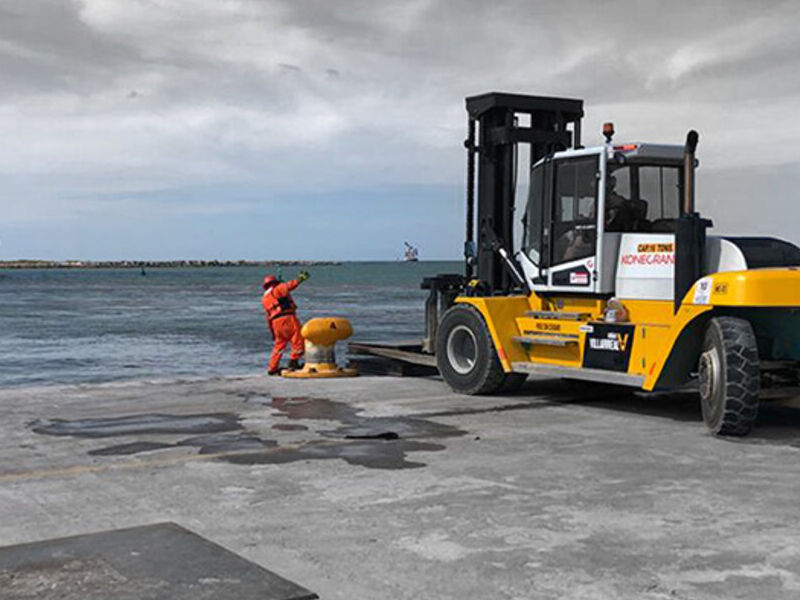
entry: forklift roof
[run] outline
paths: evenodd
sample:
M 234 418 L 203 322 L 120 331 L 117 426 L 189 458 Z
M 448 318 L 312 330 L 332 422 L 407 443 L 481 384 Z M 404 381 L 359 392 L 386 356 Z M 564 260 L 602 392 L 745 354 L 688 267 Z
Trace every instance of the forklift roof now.
M 658 144 L 646 143 L 632 143 L 634 144 L 616 145 L 612 146 L 615 152 L 619 152 L 625 156 L 626 160 L 638 160 L 636 159 L 649 160 L 654 159 L 659 161 L 682 162 L 684 154 L 684 145 L 678 145 Z
M 683 162 L 684 146 L 672 144 L 634 143 L 626 143 L 624 144 L 613 144 L 611 147 L 615 155 L 624 157 L 625 162 L 652 162 L 679 166 Z M 552 158 L 566 158 L 589 154 L 596 154 L 603 151 L 603 146 L 586 148 L 570 149 L 554 153 Z
M 494 108 L 508 108 L 517 112 L 530 113 L 539 111 L 552 112 L 560 112 L 568 123 L 579 120 L 583 115 L 583 100 L 541 96 L 534 96 L 497 92 L 490 92 L 466 98 L 466 104 L 469 115 L 473 118 L 477 118 L 485 112 Z

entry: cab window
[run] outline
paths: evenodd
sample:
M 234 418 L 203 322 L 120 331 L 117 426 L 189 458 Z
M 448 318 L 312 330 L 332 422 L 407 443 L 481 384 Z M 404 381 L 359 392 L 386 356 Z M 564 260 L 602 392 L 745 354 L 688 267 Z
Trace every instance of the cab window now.
M 606 215 L 605 230 L 611 232 L 667 232 L 674 231 L 675 221 L 680 215 L 680 203 L 682 191 L 682 169 L 677 166 L 631 164 L 622 166 L 613 166 L 609 168 L 606 191 Z
M 563 160 L 556 163 L 553 204 L 552 243 L 552 265 L 594 256 L 596 249 L 598 156 L 592 156 Z
M 537 265 L 541 264 L 543 240 L 544 202 L 546 195 L 546 171 L 551 170 L 544 164 L 540 164 L 531 171 L 529 194 L 526 210 L 523 219 L 524 230 L 523 245 L 523 250 L 533 263 Z

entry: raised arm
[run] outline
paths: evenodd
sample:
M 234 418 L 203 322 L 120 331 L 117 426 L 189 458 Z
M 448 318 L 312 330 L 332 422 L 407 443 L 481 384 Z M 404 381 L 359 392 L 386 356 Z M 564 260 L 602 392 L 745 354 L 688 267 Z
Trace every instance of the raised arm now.
M 288 296 L 290 292 L 298 287 L 300 282 L 296 279 L 284 283 L 280 283 L 273 287 L 272 294 L 277 298 Z

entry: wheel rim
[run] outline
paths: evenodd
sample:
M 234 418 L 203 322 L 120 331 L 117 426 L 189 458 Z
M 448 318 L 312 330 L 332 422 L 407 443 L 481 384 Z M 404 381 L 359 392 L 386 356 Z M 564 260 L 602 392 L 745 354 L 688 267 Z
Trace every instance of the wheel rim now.
M 703 401 L 706 406 L 709 416 L 715 417 L 719 408 L 714 401 L 718 391 L 722 385 L 722 371 L 720 359 L 718 354 L 713 348 L 701 354 L 699 363 L 698 376 L 699 390 Z
M 476 337 L 472 330 L 464 325 L 458 325 L 450 332 L 447 342 L 447 356 L 449 364 L 458 374 L 463 375 L 470 373 L 473 369 L 477 361 L 477 354 L 478 346 Z

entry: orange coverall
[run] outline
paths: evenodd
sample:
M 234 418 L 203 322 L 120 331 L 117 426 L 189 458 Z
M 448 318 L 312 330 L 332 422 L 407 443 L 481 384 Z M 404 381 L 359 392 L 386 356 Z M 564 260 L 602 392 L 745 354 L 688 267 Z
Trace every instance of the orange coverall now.
M 274 285 L 264 292 L 261 302 L 266 314 L 268 325 L 273 337 L 274 343 L 269 362 L 269 371 L 274 373 L 279 367 L 280 361 L 287 344 L 291 344 L 290 358 L 296 360 L 302 358 L 304 351 L 304 340 L 301 334 L 301 325 L 296 316 L 296 306 L 289 292 L 298 287 L 299 281 L 295 279 L 287 282 Z

